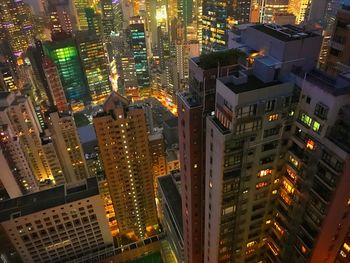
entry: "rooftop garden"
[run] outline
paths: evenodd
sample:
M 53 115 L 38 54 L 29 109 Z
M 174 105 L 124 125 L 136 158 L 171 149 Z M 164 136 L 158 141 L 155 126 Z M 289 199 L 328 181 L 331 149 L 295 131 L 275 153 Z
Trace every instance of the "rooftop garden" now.
M 241 58 L 245 56 L 245 54 L 244 53 L 236 49 L 230 49 L 228 50 L 220 51 L 203 54 L 200 55 L 198 65 L 205 70 L 215 68 L 219 66 L 224 66 L 237 64 L 237 63 L 240 57 Z

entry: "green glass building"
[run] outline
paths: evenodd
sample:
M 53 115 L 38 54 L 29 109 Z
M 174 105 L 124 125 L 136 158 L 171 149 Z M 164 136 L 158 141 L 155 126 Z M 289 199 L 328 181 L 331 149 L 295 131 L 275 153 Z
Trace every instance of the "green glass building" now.
M 53 42 L 47 42 L 43 44 L 44 51 L 47 56 L 54 62 L 58 69 L 60 77 L 64 90 L 66 97 L 69 102 L 76 101 L 84 101 L 82 102 L 90 101 L 90 97 L 88 92 L 88 88 L 85 79 L 80 61 L 79 54 L 76 45 L 75 41 L 71 39 L 62 40 Z
M 147 87 L 150 85 L 149 64 L 148 66 L 147 50 L 145 34 L 144 22 L 138 17 L 131 18 L 129 27 L 130 31 L 130 38 L 131 48 L 135 62 L 135 67 L 138 84 L 139 87 Z
M 101 38 L 87 31 L 81 31 L 76 34 L 76 40 L 82 65 L 83 70 L 85 74 L 86 79 L 88 86 L 89 94 L 93 102 L 98 103 L 105 99 L 111 92 L 111 88 L 109 80 L 109 69 L 108 62 L 103 44 Z

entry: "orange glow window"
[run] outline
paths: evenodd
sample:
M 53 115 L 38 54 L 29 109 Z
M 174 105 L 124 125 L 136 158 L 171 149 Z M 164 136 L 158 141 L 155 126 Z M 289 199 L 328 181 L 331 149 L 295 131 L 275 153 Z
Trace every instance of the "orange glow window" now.
M 306 148 L 312 150 L 316 149 L 315 148 L 315 142 L 313 140 L 309 139 L 308 140 L 306 144 Z

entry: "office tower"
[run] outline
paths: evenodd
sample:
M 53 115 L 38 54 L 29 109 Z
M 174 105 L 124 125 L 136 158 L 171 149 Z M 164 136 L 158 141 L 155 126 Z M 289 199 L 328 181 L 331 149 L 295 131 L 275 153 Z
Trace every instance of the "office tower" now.
M 35 192 L 39 190 L 38 183 L 31 170 L 28 162 L 21 146 L 20 138 L 16 136 L 15 132 L 12 129 L 10 125 L 4 124 L 0 124 L 0 132 L 1 166 L 3 170 L 1 172 L 1 177 L 0 179 L 11 199 L 28 193 Z
M 91 7 L 86 7 L 85 9 L 85 13 L 87 21 L 88 28 L 86 29 L 91 33 L 89 34 L 93 34 L 99 36 L 101 35 L 101 18 L 99 13 L 95 12 L 95 9 Z
M 6 0 L 0 3 L 0 22 L 4 30 L 5 34 L 9 41 L 13 54 L 18 56 L 25 51 L 28 46 L 33 35 L 33 24 L 31 20 L 31 15 L 30 10 L 23 1 Z
M 59 112 L 62 112 L 69 111 L 69 107 L 60 78 L 59 72 L 55 64 L 47 57 L 45 57 L 43 61 L 42 67 L 46 78 L 49 90 L 49 95 L 52 99 L 52 105 L 56 107 Z
M 96 115 L 93 120 L 104 170 L 106 175 L 119 229 L 121 235 L 132 234 L 139 238 L 144 238 L 147 234 L 147 229 L 156 225 L 157 221 L 154 197 L 152 172 L 148 142 L 147 129 L 144 109 L 136 105 L 131 105 L 127 99 L 118 94 L 113 92 L 106 101 L 104 105 L 104 111 Z
M 68 102 L 77 101 L 88 101 L 90 100 L 87 86 L 82 69 L 79 56 L 78 51 L 76 44 L 74 40 L 70 38 L 66 39 L 52 42 L 47 42 L 43 43 L 43 46 L 46 57 L 47 56 L 52 60 L 57 67 L 66 97 Z
M 204 210 L 204 199 L 205 143 L 205 117 L 214 109 L 215 95 L 215 80 L 218 74 L 229 74 L 231 70 L 237 66 L 237 58 L 233 52 L 229 51 L 190 59 L 190 69 L 189 92 L 185 92 L 179 93 L 177 101 L 178 109 L 179 143 L 182 191 L 182 210 L 184 238 L 184 262 L 202 262 L 203 258 Z M 221 66 L 221 72 L 217 66 L 219 63 Z
M 51 180 L 53 179 L 51 171 L 46 159 L 46 157 L 43 152 L 40 135 L 42 131 L 33 106 L 29 98 L 23 95 L 6 92 L 0 92 L 0 103 L 1 107 L 0 118 L 0 123 L 10 126 L 18 137 L 24 153 L 32 171 L 35 177 L 38 181 L 43 180 Z
M 78 181 L 86 178 L 89 176 L 88 171 L 83 152 L 78 134 L 76 125 L 73 116 L 70 112 L 54 112 L 49 114 L 49 118 L 50 122 L 49 127 L 51 134 L 56 150 L 58 157 L 62 166 L 64 176 L 67 183 L 77 182 Z
M 310 7 L 312 1 L 310 0 L 289 0 L 288 8 L 288 12 L 294 15 L 295 15 L 296 18 L 295 23 L 298 24 L 305 22 L 308 20 L 308 16 Z
M 287 13 L 288 11 L 288 4 L 289 0 L 259 0 L 260 14 L 260 23 L 271 23 L 273 18 L 274 13 Z
M 102 33 L 104 37 L 104 39 L 108 40 L 110 39 L 110 35 L 112 32 L 116 32 L 116 28 L 114 14 L 114 4 L 112 0 L 101 0 L 100 2 L 101 8 L 102 18 L 101 16 L 102 29 Z
M 188 85 L 189 73 L 189 61 L 191 57 L 195 57 L 199 56 L 200 51 L 199 50 L 199 43 L 197 42 L 188 43 L 190 42 L 183 44 L 177 44 L 175 45 L 176 51 L 176 64 L 177 72 L 176 81 L 174 86 L 175 92 L 184 90 L 187 86 Z
M 345 74 L 340 75 L 336 78 L 331 78 L 322 72 L 316 71 L 308 72 L 297 72 L 296 77 L 296 83 L 300 83 L 301 93 L 291 137 L 288 144 L 288 151 L 285 156 L 285 163 L 280 173 L 280 187 L 278 193 L 278 203 L 272 221 L 274 228 L 270 235 L 271 242 L 278 253 L 277 257 L 282 261 L 295 262 L 335 262 L 340 249 L 347 249 L 342 247 L 347 237 L 350 222 L 348 218 L 349 208 L 348 182 L 350 174 L 349 159 L 349 116 L 349 103 L 350 95 L 349 90 L 350 78 Z M 344 251 L 339 255 L 344 261 L 340 260 L 339 262 L 345 262 Z
M 130 38 L 131 50 L 133 54 L 135 63 L 136 74 L 137 78 L 138 86 L 142 88 L 150 86 L 150 79 L 147 52 L 146 38 L 145 34 L 144 21 L 139 17 L 132 17 L 129 22 Z
M 90 178 L 76 186 L 63 185 L 50 189 L 14 199 L 9 200 L 1 203 L 0 222 L 11 242 L 18 252 L 23 262 L 56 262 L 76 260 L 85 255 L 95 253 L 99 250 L 113 247 L 113 240 L 111 236 L 106 218 L 102 199 L 101 199 L 96 178 Z
M 203 1 L 202 26 L 202 52 L 206 53 L 214 51 L 222 50 L 226 48 L 228 39 L 227 32 L 227 22 L 230 17 L 232 18 L 233 10 L 232 11 L 233 6 L 229 4 L 225 4 L 226 1 L 219 1 L 212 0 L 208 1 Z
M 160 221 L 163 227 L 166 234 L 166 238 L 168 241 L 170 246 L 173 253 L 168 253 L 170 254 L 168 260 L 171 261 L 175 254 L 176 262 L 183 262 L 183 253 L 184 243 L 183 239 L 182 206 L 182 202 L 179 187 L 177 184 L 175 176 L 180 176 L 177 174 L 168 174 L 170 175 L 162 176 L 157 178 L 158 183 L 158 190 L 157 194 L 161 207 L 160 212 Z
M 135 62 L 134 58 L 132 54 L 128 54 L 130 55 L 124 55 L 120 57 L 121 63 L 121 70 L 120 70 L 122 78 L 123 85 L 125 89 L 137 87 L 138 83 L 137 78 L 135 66 Z
M 63 31 L 67 33 L 72 33 L 72 31 L 76 31 L 77 29 L 77 24 L 76 26 L 74 15 L 71 7 L 69 1 L 64 1 L 48 0 L 47 12 L 51 22 L 51 29 L 54 31 L 59 33 Z
M 74 8 L 74 12 L 78 27 L 79 30 L 88 30 L 88 23 L 86 15 L 86 8 L 88 8 L 92 6 L 92 1 L 90 0 L 73 0 L 72 3 Z
M 106 97 L 110 94 L 111 90 L 109 79 L 109 72 L 108 63 L 103 43 L 101 38 L 87 31 L 83 32 L 78 32 L 76 35 L 76 40 L 83 69 L 87 82 L 88 86 L 89 94 L 93 102 L 97 104 L 103 102 Z
M 344 6 L 344 8 L 339 10 L 336 17 L 336 21 L 334 24 L 334 28 L 329 49 L 326 66 L 327 71 L 335 73 L 336 72 L 348 71 L 350 64 L 350 31 L 348 26 L 350 22 L 350 5 L 348 6 Z
M 154 186 L 154 190 L 156 187 L 157 177 L 166 175 L 167 173 L 167 167 L 165 151 L 165 145 L 163 136 L 161 131 L 159 131 L 155 133 L 148 136 L 150 154 L 152 170 Z
M 17 83 L 16 75 L 14 73 L 11 69 L 9 65 L 0 62 L 0 90 L 3 91 L 14 91 L 18 90 Z

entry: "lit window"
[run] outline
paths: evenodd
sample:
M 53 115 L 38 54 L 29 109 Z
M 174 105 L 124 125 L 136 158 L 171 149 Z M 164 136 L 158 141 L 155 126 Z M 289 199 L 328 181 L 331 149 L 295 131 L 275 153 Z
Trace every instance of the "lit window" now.
M 210 180 L 209 185 L 209 187 L 212 188 L 213 186 L 212 182 Z
M 225 208 L 222 210 L 222 214 L 225 215 L 229 214 L 234 212 L 234 206 L 230 206 L 230 207 Z
M 289 115 L 290 117 L 294 116 L 294 111 L 293 110 L 289 112 Z
M 281 236 L 282 235 L 284 234 L 284 230 L 283 229 L 280 225 L 275 222 L 274 223 L 275 228 Z
M 316 132 L 318 132 L 320 129 L 320 123 L 319 123 L 316 121 L 314 121 L 312 126 L 312 130 Z
M 272 193 L 274 195 L 278 194 L 277 193 L 277 190 L 273 190 Z
M 289 161 L 296 167 L 299 168 L 299 163 L 294 157 L 290 155 L 289 157 Z
M 306 144 L 306 148 L 312 150 L 316 149 L 315 148 L 315 142 L 313 140 L 309 139 L 308 139 Z
M 341 250 L 340 253 L 341 256 L 345 258 L 347 257 L 347 256 L 345 252 Z
M 307 250 L 305 246 L 303 245 L 301 245 L 301 251 L 304 255 L 307 251 Z
M 268 182 L 261 182 L 257 184 L 256 185 L 256 189 L 260 189 L 265 187 L 268 186 Z
M 250 241 L 252 242 L 248 242 L 246 245 L 247 248 L 250 248 L 256 245 L 258 243 L 255 241 Z
M 285 180 L 283 180 L 282 184 L 284 188 L 287 192 L 292 194 L 293 192 L 294 194 L 294 190 L 295 190 L 293 186 L 289 181 Z
M 300 120 L 306 125 L 309 127 L 311 126 L 312 118 L 311 118 L 307 115 L 303 113 L 302 112 Z
M 280 195 L 285 204 L 290 205 L 292 201 L 291 200 L 291 199 L 287 193 L 288 192 L 286 192 L 283 190 L 281 190 L 280 193 Z
M 270 122 L 273 121 L 277 120 L 279 115 L 277 114 L 273 114 L 269 116 L 269 120 Z
M 269 224 L 271 223 L 271 220 L 268 220 L 264 223 Z
M 293 171 L 289 168 L 286 169 L 287 173 L 292 180 L 295 181 L 296 179 L 296 175 L 294 171 Z
M 350 252 L 350 246 L 346 243 L 345 242 L 343 246 L 344 248 L 347 252 Z
M 261 177 L 267 176 L 272 174 L 272 170 L 270 169 L 264 169 L 266 170 L 261 170 L 259 171 L 257 176 L 260 178 Z
M 199 166 L 196 164 L 194 164 L 194 168 L 197 168 Z

